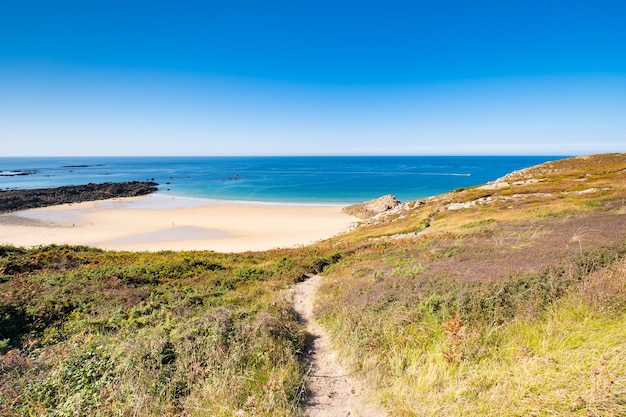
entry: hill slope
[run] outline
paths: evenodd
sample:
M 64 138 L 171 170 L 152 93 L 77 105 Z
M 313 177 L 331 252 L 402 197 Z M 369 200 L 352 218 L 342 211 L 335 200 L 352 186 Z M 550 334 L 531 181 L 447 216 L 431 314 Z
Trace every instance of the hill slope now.
M 344 237 L 346 257 L 328 270 L 318 312 L 348 364 L 377 388 L 378 398 L 394 415 L 626 415 L 626 174 L 626 154 L 581 157 L 548 163 L 511 174 L 490 184 L 445 194 L 418 202 L 412 202 L 375 219 Z

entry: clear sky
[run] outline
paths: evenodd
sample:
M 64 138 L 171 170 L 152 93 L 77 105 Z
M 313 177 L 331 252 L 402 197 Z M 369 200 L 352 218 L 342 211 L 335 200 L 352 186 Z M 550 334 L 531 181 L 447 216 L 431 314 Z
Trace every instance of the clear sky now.
M 591 0 L 463 1 L 439 0 L 389 1 L 209 0 L 201 1 L 63 0 L 0 0 L 0 156 L 63 155 L 376 155 L 521 154 L 570 155 L 605 152 L 626 152 L 626 0 Z

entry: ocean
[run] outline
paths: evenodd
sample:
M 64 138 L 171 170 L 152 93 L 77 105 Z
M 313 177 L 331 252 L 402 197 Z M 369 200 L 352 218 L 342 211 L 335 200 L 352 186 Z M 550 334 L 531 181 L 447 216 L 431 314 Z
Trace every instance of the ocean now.
M 409 201 L 431 196 L 463 187 L 478 185 L 498 178 L 513 171 L 551 160 L 560 159 L 564 156 L 357 156 L 351 157 L 337 156 L 333 157 L 24 157 L 0 157 L 0 189 L 23 189 L 44 188 L 92 183 L 153 180 L 159 184 L 159 195 L 247 202 L 313 204 L 350 204 L 368 200 L 392 193 L 401 201 Z

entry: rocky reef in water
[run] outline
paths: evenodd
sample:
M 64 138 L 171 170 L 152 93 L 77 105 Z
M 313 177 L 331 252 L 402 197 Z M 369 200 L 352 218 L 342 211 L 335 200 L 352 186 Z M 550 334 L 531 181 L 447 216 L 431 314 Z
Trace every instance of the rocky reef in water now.
M 92 201 L 123 197 L 130 197 L 146 195 L 157 191 L 158 184 L 154 182 L 144 181 L 130 181 L 132 182 L 106 183 L 97 184 L 91 183 L 85 185 L 65 186 L 54 188 L 17 190 L 0 190 L 0 213 L 10 212 L 27 209 L 36 208 L 69 203 L 77 203 L 87 201 Z

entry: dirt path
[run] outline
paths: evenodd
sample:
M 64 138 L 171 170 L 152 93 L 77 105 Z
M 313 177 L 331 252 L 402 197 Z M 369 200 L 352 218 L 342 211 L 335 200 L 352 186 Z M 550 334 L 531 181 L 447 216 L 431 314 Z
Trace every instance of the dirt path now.
M 305 403 L 305 414 L 310 417 L 379 417 L 386 416 L 385 412 L 371 404 L 363 403 L 362 396 L 363 390 L 360 384 L 347 374 L 339 364 L 335 354 L 331 349 L 328 335 L 315 321 L 313 315 L 313 307 L 315 295 L 323 277 L 315 275 L 297 284 L 294 288 L 294 309 L 310 334 L 310 341 L 306 359 L 309 366 L 309 371 L 307 381 L 308 394 Z

